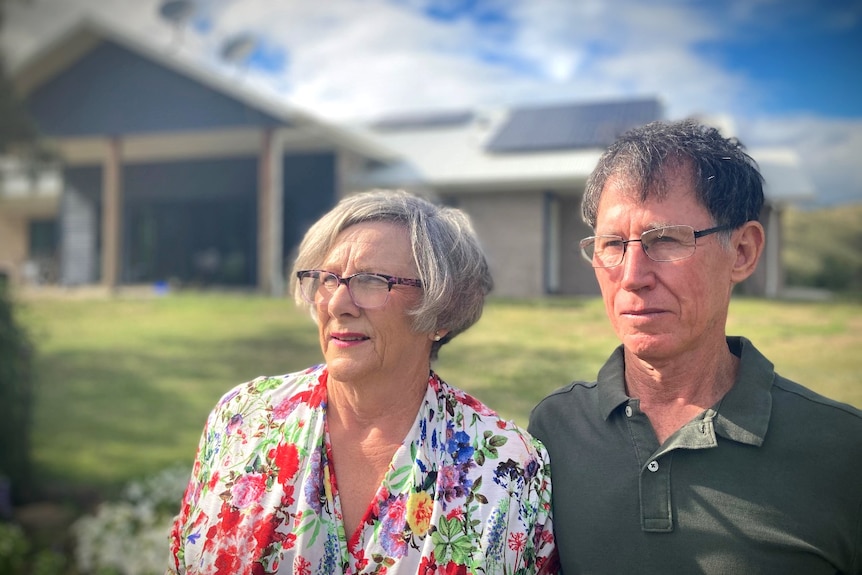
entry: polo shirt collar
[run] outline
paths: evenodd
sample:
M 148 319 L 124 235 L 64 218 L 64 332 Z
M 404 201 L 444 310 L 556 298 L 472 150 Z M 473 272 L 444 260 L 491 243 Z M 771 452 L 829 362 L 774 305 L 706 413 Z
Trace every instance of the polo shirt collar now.
M 762 445 L 768 428 L 772 404 L 771 389 L 775 375 L 773 364 L 755 348 L 750 341 L 742 337 L 728 337 L 727 341 L 731 352 L 740 357 L 740 364 L 735 384 L 722 399 L 719 403 L 714 423 L 716 433 L 729 439 L 742 443 L 758 446 Z
M 624 353 L 623 346 L 619 345 L 615 350 L 599 372 L 597 378 L 598 404 L 601 416 L 607 421 L 611 413 L 621 405 L 632 399 L 627 396 L 625 389 L 624 360 Z
M 763 443 L 769 423 L 772 402 L 771 389 L 775 375 L 773 364 L 755 348 L 750 341 L 742 337 L 727 337 L 727 343 L 732 353 L 740 357 L 740 365 L 735 384 L 716 406 L 713 422 L 715 432 L 719 435 L 741 443 L 759 446 Z M 623 345 L 619 345 L 597 375 L 598 409 L 604 420 L 608 419 L 613 411 L 632 399 L 625 393 Z

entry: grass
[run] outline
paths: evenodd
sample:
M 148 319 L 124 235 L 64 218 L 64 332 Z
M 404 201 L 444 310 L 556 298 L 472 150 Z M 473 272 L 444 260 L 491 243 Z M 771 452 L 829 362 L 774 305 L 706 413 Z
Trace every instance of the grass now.
M 24 302 L 19 316 L 36 344 L 37 393 L 33 442 L 37 475 L 41 483 L 85 486 L 110 492 L 126 482 L 176 463 L 191 463 L 206 415 L 221 395 L 236 384 L 262 374 L 280 374 L 320 362 L 316 330 L 310 319 L 289 301 L 231 294 L 177 294 L 159 298 L 69 299 L 41 299 Z M 491 300 L 480 323 L 444 348 L 435 368 L 445 380 L 476 395 L 506 416 L 525 425 L 531 407 L 548 392 L 574 379 L 592 379 L 617 342 L 598 298 L 567 298 L 529 301 Z M 779 372 L 827 395 L 862 408 L 862 353 L 862 302 L 785 302 L 739 299 L 733 302 L 728 332 L 747 335 L 776 365 Z

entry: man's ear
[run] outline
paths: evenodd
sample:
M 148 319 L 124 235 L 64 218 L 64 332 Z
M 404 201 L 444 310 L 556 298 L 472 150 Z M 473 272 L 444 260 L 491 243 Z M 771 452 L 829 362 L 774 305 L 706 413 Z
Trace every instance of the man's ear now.
M 765 231 L 762 225 L 756 221 L 748 221 L 735 231 L 732 236 L 733 248 L 736 256 L 731 274 L 731 279 L 734 284 L 738 284 L 749 277 L 755 270 L 764 248 L 765 242 Z

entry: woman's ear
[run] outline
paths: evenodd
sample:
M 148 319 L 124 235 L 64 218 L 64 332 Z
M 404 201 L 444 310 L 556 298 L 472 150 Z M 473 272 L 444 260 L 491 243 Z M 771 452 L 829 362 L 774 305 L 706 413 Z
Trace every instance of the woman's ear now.
M 765 245 L 765 231 L 762 225 L 756 221 L 749 221 L 733 233 L 733 245 L 735 256 L 734 264 L 731 273 L 731 282 L 737 284 L 748 278 L 755 270 Z

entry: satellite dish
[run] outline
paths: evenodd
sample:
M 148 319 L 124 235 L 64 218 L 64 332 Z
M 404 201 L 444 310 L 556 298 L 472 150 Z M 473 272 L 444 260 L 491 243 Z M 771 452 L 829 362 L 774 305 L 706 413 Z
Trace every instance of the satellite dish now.
M 244 34 L 240 34 L 228 39 L 223 45 L 221 51 L 221 58 L 231 64 L 243 63 L 254 51 L 257 45 L 257 39 L 249 32 Z
M 175 25 L 180 26 L 188 20 L 194 11 L 195 6 L 193 0 L 164 0 L 159 9 L 159 13 L 161 17 Z

